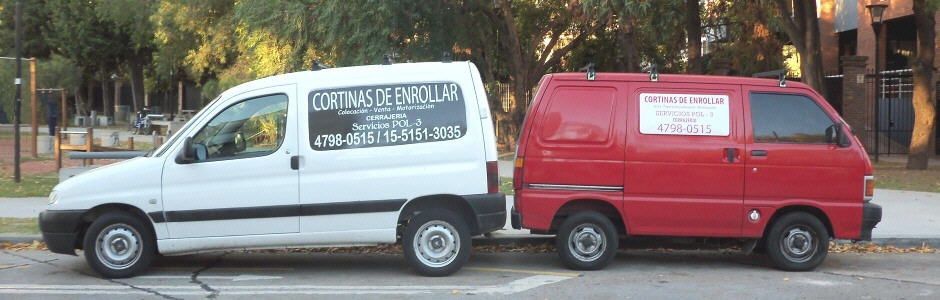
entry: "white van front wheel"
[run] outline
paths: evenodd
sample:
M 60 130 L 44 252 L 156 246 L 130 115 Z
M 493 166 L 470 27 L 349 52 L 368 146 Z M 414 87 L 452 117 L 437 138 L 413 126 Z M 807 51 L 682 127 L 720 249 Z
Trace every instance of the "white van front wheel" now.
M 409 263 L 419 274 L 427 276 L 447 276 L 460 269 L 469 257 L 470 247 L 469 231 L 465 221 L 452 211 L 440 209 L 429 209 L 421 212 L 409 221 L 406 230 L 403 243 L 405 255 Z
M 119 213 L 107 213 L 97 218 L 89 227 L 85 234 L 83 242 L 86 260 L 92 268 L 106 278 L 123 278 L 133 276 L 148 268 L 155 254 L 155 240 L 147 227 L 138 219 L 127 214 Z

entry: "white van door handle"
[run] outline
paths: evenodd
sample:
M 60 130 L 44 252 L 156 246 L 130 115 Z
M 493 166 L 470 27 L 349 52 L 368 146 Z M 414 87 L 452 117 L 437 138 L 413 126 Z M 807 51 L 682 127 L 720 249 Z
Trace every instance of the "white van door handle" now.
M 290 157 L 290 166 L 292 170 L 299 170 L 299 162 L 300 156 L 296 155 Z

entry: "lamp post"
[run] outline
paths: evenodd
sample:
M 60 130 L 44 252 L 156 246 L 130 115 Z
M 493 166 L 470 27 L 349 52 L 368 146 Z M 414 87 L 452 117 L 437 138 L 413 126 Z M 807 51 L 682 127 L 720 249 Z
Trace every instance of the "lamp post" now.
M 15 14 L 14 18 L 15 30 L 16 77 L 14 82 L 15 86 L 14 111 L 14 183 L 20 183 L 21 179 L 21 162 L 20 151 L 21 147 L 20 134 L 21 112 L 21 85 L 22 81 L 21 52 L 21 37 L 22 33 L 21 24 L 21 1 L 15 1 Z
M 882 45 L 881 38 L 881 34 L 883 23 L 884 12 L 888 6 L 888 0 L 873 0 L 866 7 L 871 18 L 871 23 L 874 33 L 876 41 L 875 46 L 875 82 L 874 89 L 876 94 L 874 110 L 875 114 L 875 134 L 874 138 L 875 144 L 875 150 L 874 157 L 876 162 L 879 161 L 880 147 L 879 137 L 880 133 L 880 106 L 883 93 L 879 90 L 881 85 L 881 72 L 883 67 L 883 63 L 881 57 L 881 49 Z

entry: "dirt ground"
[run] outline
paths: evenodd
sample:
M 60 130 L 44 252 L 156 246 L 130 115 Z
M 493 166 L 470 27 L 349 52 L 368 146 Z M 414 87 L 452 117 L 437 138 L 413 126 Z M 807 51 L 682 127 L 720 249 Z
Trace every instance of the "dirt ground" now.
M 47 174 L 56 171 L 56 163 L 52 154 L 42 155 L 38 158 L 31 157 L 31 148 L 29 136 L 25 135 L 21 137 L 21 174 L 24 176 L 42 174 Z M 13 172 L 14 152 L 14 140 L 8 136 L 13 134 L 5 132 L 3 136 L 0 136 L 0 173 L 4 176 L 12 176 Z M 70 167 L 81 166 L 82 160 L 71 160 L 66 158 L 63 158 L 63 167 Z M 117 160 L 95 160 L 95 165 L 104 165 L 119 161 Z

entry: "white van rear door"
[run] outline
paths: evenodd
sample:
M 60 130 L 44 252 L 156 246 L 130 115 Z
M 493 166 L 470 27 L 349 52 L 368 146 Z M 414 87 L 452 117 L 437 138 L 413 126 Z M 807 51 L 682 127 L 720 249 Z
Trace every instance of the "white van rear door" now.
M 193 144 L 206 145 L 207 153 L 205 158 L 186 164 L 178 163 L 175 158 L 183 147 L 177 145 L 165 163 L 163 177 L 164 218 L 171 238 L 214 237 L 267 234 L 294 233 L 299 232 L 298 171 L 292 167 L 291 160 L 297 150 L 297 110 L 296 85 L 290 84 L 249 91 L 224 100 L 204 123 L 194 127 L 186 136 L 193 138 Z
M 334 77 L 329 71 L 313 74 L 310 80 L 315 86 L 301 88 L 301 111 L 307 114 L 300 118 L 301 137 L 298 142 L 301 156 L 300 173 L 301 233 L 328 233 L 345 232 L 343 242 L 394 242 L 398 213 L 408 200 L 427 195 L 470 195 L 487 193 L 485 159 L 479 117 L 476 110 L 474 90 L 464 64 L 429 64 L 381 66 L 371 67 L 375 71 Z

